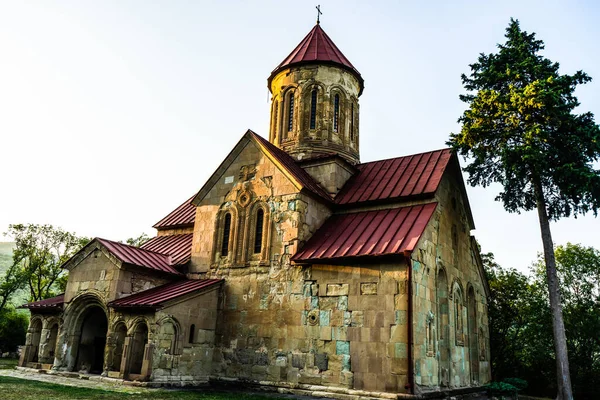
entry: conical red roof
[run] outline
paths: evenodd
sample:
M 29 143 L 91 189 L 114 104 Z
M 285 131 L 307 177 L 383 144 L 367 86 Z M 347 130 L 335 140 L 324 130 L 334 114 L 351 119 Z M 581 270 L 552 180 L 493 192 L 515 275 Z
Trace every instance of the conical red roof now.
M 364 81 L 358 71 L 343 54 L 330 38 L 317 23 L 315 26 L 290 54 L 275 68 L 268 79 L 269 87 L 272 79 L 278 72 L 293 65 L 302 64 L 334 64 L 348 70 L 356 76 L 359 81 L 361 88 L 360 92 L 362 92 Z

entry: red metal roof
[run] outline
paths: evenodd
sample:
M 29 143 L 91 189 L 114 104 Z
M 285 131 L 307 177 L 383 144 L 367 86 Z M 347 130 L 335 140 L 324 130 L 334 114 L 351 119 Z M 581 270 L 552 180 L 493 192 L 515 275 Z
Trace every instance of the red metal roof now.
M 108 305 L 115 308 L 137 308 L 142 307 L 157 308 L 167 301 L 172 300 L 178 297 L 198 291 L 222 283 L 223 279 L 204 279 L 200 280 L 184 280 L 165 284 L 151 289 L 136 293 L 126 297 L 109 302 Z
M 330 195 L 301 167 L 288 154 L 254 132 L 249 129 L 249 132 L 273 157 L 277 159 L 280 164 L 296 179 L 307 189 L 318 196 L 330 202 L 332 199 Z
M 268 82 L 269 86 L 272 79 L 278 72 L 293 65 L 302 64 L 315 63 L 334 64 L 342 67 L 353 73 L 359 81 L 361 87 L 360 92 L 362 93 L 364 82 L 358 71 L 343 54 L 328 35 L 324 31 L 318 23 L 315 26 L 290 54 L 273 70 Z
M 178 275 L 182 275 L 174 268 L 169 256 L 167 255 L 117 242 L 106 240 L 107 239 L 96 238 L 96 240 L 109 250 L 110 252 L 122 262 L 128 264 L 151 269 L 163 272 Z
M 139 248 L 152 251 L 171 256 L 171 263 L 174 265 L 184 264 L 190 260 L 193 234 L 189 234 L 169 235 L 153 237 Z
M 452 154 L 450 148 L 390 159 L 371 162 L 357 165 L 358 173 L 348 181 L 336 197 L 335 202 L 341 205 L 361 203 L 365 202 L 404 199 L 414 196 L 431 195 L 435 193 Z
M 58 310 L 62 308 L 64 301 L 64 293 L 54 297 L 50 298 L 25 304 L 18 308 L 27 308 L 31 310 Z
M 194 196 L 187 200 L 173 211 L 154 225 L 152 226 L 157 229 L 177 228 L 193 226 L 195 218 L 196 207 L 191 204 L 191 200 L 195 197 Z
M 399 208 L 334 215 L 330 217 L 316 233 L 312 236 L 303 248 L 292 257 L 293 262 L 327 260 L 354 257 L 395 255 L 410 252 L 414 249 L 438 203 L 429 203 L 424 205 L 418 205 Z

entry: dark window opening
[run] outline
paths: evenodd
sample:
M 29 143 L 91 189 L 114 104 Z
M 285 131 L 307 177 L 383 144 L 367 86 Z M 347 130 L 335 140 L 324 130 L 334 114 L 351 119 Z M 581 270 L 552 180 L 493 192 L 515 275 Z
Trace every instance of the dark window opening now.
M 310 123 L 310 129 L 315 129 L 316 127 L 316 119 L 317 99 L 317 90 L 315 89 L 314 88 L 311 94 Z
M 340 103 L 339 96 L 337 93 L 334 98 L 334 113 L 333 130 L 334 132 L 338 132 L 339 119 Z
M 278 102 L 276 101 L 274 105 L 273 118 L 273 137 L 276 138 L 277 134 L 277 126 L 278 106 Z
M 222 241 L 221 254 L 222 256 L 226 256 L 228 255 L 229 243 L 231 227 L 231 215 L 232 214 L 228 213 L 225 216 L 224 220 L 223 235 Z
M 294 103 L 294 94 L 293 92 L 289 94 L 288 119 L 288 132 L 291 132 L 293 129 L 293 123 Z
M 189 336 L 189 340 L 188 341 L 190 344 L 194 343 L 195 323 L 190 326 Z
M 350 129 L 350 137 L 351 141 L 354 141 L 354 103 L 352 103 L 351 106 L 351 110 Z
M 262 247 L 263 226 L 264 220 L 264 212 L 262 209 L 258 209 L 256 216 L 255 238 L 254 243 L 254 254 L 261 253 Z

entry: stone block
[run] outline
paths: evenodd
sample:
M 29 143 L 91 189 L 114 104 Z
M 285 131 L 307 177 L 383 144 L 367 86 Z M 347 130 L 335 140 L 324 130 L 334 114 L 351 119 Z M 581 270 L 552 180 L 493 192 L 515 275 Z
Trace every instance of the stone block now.
M 328 364 L 328 355 L 325 353 L 318 353 L 316 354 L 315 355 L 315 365 L 320 371 L 324 371 L 329 369 Z
M 304 369 L 306 364 L 306 354 L 304 353 L 292 353 L 292 367 L 300 369 Z
M 332 328 L 325 326 L 324 328 L 323 326 L 318 329 L 320 330 L 319 339 L 322 340 L 328 341 L 332 340 Z
M 350 342 L 348 341 L 339 341 L 339 339 L 336 343 L 336 354 L 341 355 L 349 355 L 350 353 Z
M 364 282 L 360 284 L 360 294 L 363 295 L 377 295 L 377 283 L 371 282 Z
M 336 283 L 334 284 L 327 284 L 326 295 L 327 296 L 347 296 L 349 288 L 347 283 Z

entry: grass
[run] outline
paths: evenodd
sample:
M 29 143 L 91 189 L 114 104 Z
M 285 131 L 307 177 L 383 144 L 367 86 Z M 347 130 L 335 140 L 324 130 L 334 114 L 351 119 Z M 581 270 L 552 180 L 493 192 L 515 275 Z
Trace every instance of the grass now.
M 171 400 L 273 400 L 276 398 L 244 393 L 224 393 L 201 390 L 169 390 L 165 389 L 145 390 L 141 393 L 125 393 L 94 389 L 66 386 L 29 380 L 0 376 L 0 391 L 2 400 L 34 400 L 49 399 L 56 400 L 71 399 L 136 400 L 156 400 L 160 399 Z
M 16 367 L 18 363 L 18 359 L 0 358 L 0 369 L 14 369 L 14 367 Z

